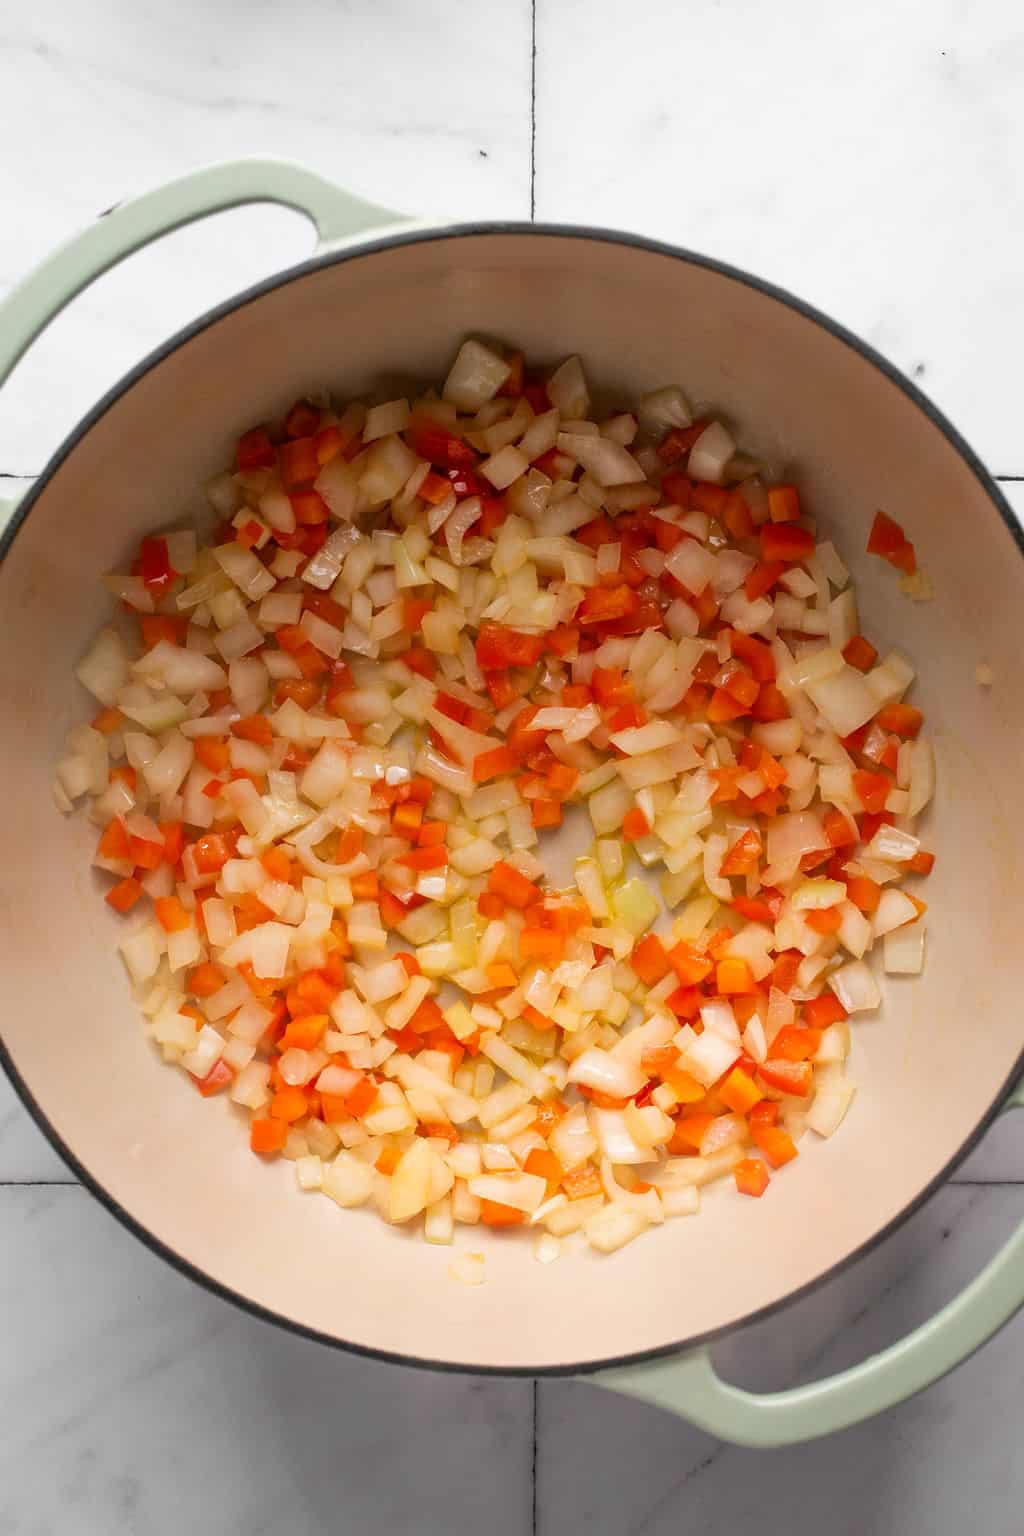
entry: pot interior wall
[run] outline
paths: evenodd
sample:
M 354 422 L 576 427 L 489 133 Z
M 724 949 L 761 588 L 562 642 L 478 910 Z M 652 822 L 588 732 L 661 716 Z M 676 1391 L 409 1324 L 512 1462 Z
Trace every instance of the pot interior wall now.
M 326 265 L 244 305 L 191 337 L 112 403 L 51 474 L 0 572 L 6 641 L 0 661 L 0 697 L 7 726 L 9 825 L 1 875 L 3 1037 L 15 1067 L 53 1129 L 112 1198 L 162 1244 L 238 1295 L 309 1328 L 360 1346 L 464 1366 L 558 1367 L 659 1348 L 728 1326 L 819 1277 L 891 1222 L 938 1175 L 1000 1094 L 1021 1050 L 1016 991 L 1010 991 L 1021 846 L 1018 776 L 1022 687 L 1014 656 L 1021 591 L 1020 553 L 982 486 L 927 415 L 853 349 L 782 303 L 730 277 L 648 250 L 598 239 L 501 233 L 435 239 Z M 905 648 L 923 673 L 917 694 L 934 730 L 941 783 L 926 839 L 940 856 L 929 886 L 929 959 L 921 982 L 887 981 L 884 1011 L 855 1025 L 851 1070 L 861 1088 L 842 1131 L 829 1143 L 808 1135 L 801 1156 L 757 1203 L 724 1189 L 709 1196 L 701 1219 L 675 1221 L 610 1259 L 575 1251 L 549 1267 L 534 1262 L 531 1240 L 459 1228 L 456 1248 L 486 1252 L 487 1284 L 471 1290 L 449 1280 L 450 1250 L 429 1247 L 365 1212 L 339 1212 L 329 1200 L 296 1196 L 291 1167 L 253 1159 L 231 1106 L 203 1103 L 181 1075 L 165 1071 L 145 1038 L 114 949 L 121 923 L 102 904 L 89 864 L 95 834 L 81 817 L 62 819 L 51 803 L 52 766 L 67 728 L 89 708 L 71 669 L 107 610 L 98 575 L 123 563 L 140 535 L 201 504 L 194 487 L 226 462 L 236 433 L 310 390 L 330 386 L 343 395 L 444 373 L 456 339 L 469 330 L 504 336 L 544 360 L 577 350 L 611 402 L 668 381 L 725 409 L 746 444 L 787 459 L 858 578 L 864 628 L 880 646 Z M 899 595 L 893 570 L 861 554 L 876 507 L 903 520 L 935 584 L 935 602 L 914 605 Z M 974 668 L 991 663 L 995 685 L 979 689 Z

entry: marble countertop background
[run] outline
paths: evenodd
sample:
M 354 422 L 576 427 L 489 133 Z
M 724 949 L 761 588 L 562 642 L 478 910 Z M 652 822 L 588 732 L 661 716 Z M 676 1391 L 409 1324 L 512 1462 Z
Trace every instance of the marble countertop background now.
M 969 8 L 949 0 L 872 0 L 842 11 L 808 0 L 768 8 L 750 0 L 654 0 L 626 12 L 611 0 L 294 0 L 286 6 L 255 0 L 38 1 L 1 17 L 0 293 L 63 239 L 118 201 L 210 160 L 263 152 L 297 159 L 384 205 L 433 216 L 530 218 L 620 225 L 717 255 L 791 288 L 858 332 L 914 377 L 949 412 L 1024 512 L 1024 449 L 1014 368 L 1024 315 L 1024 115 L 1019 111 L 1024 35 L 1007 0 Z M 195 1288 L 136 1243 L 73 1181 L 4 1084 L 0 1084 L 1 1536 L 303 1535 L 326 1531 L 408 1536 L 590 1532 L 595 1536 L 730 1535 L 742 1529 L 839 1536 L 1006 1536 L 1020 1530 L 1024 1461 L 1016 1454 L 1024 1343 L 1019 1319 L 949 1379 L 875 1422 L 808 1447 L 764 1454 L 733 1449 L 657 1411 L 579 1383 L 478 1380 L 421 1373 L 347 1357 L 275 1331 Z M 136 360 L 199 311 L 309 252 L 308 227 L 282 210 L 248 209 L 181 231 L 104 278 L 55 323 L 6 385 L 0 415 L 0 497 L 29 481 L 80 414 Z M 810 1298 L 718 1348 L 719 1369 L 742 1383 L 778 1387 L 851 1363 L 903 1334 L 963 1287 L 1024 1215 L 1023 1126 L 1010 1120 L 997 1127 L 948 1187 L 880 1250 Z

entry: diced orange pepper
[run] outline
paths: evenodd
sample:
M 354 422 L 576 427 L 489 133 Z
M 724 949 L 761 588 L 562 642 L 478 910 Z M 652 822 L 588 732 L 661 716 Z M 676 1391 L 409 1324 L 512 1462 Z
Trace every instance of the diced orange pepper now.
M 624 837 L 629 841 L 633 842 L 647 835 L 651 830 L 644 812 L 637 807 L 633 807 L 625 815 L 622 828 Z
M 767 1168 L 762 1160 L 745 1158 L 736 1164 L 733 1171 L 736 1188 L 742 1194 L 758 1198 L 762 1196 L 770 1181 L 770 1176 Z
M 439 843 L 433 845 L 421 846 L 397 858 L 397 863 L 412 870 L 423 872 L 447 867 L 449 859 L 447 847 Z
M 697 986 L 708 977 L 714 968 L 714 962 L 704 953 L 688 941 L 679 941 L 667 954 L 668 961 L 683 984 L 689 986 Z
M 813 1076 L 813 1067 L 809 1061 L 791 1061 L 784 1059 L 774 1059 L 761 1064 L 759 1070 L 760 1077 L 770 1086 L 783 1093 L 805 1098 L 809 1092 Z
M 567 1107 L 562 1100 L 556 1098 L 547 1101 L 539 1106 L 533 1127 L 538 1133 L 547 1138 L 554 1127 L 567 1113 Z
M 445 1023 L 443 1015 L 439 1006 L 433 998 L 427 997 L 419 1005 L 407 1023 L 406 1027 L 414 1031 L 417 1035 L 426 1034 L 443 1027 Z
M 98 847 L 98 856 L 113 860 L 128 859 L 130 855 L 129 839 L 123 823 L 119 818 L 115 817 L 108 824 L 101 836 Z
M 91 722 L 92 727 L 104 735 L 110 735 L 120 729 L 125 722 L 125 718 L 117 708 L 108 707 L 100 710 L 93 718 Z
M 379 884 L 378 877 L 375 871 L 366 871 L 350 876 L 350 882 L 352 894 L 355 901 L 375 901 L 379 893 Z
M 212 962 L 206 961 L 196 966 L 188 975 L 188 990 L 197 997 L 209 997 L 222 988 L 225 983 L 225 976 L 219 966 Z
M 287 1125 L 282 1119 L 253 1119 L 250 1123 L 250 1146 L 253 1151 L 262 1155 L 273 1155 L 282 1150 L 287 1139 Z
M 398 835 L 413 840 L 417 838 L 423 819 L 423 806 L 416 802 L 409 800 L 395 806 L 392 813 L 392 830 Z
M 800 499 L 796 486 L 791 484 L 777 484 L 767 487 L 767 500 L 770 519 L 775 523 L 796 522 L 800 516 Z
M 434 1122 L 423 1122 L 418 1128 L 418 1133 L 426 1138 L 445 1140 L 450 1148 L 459 1142 L 459 1134 L 456 1128 L 448 1122 L 432 1121 Z
M 308 1106 L 303 1088 L 286 1085 L 277 1090 L 271 1101 L 270 1110 L 271 1117 L 280 1121 L 291 1123 L 304 1117 L 307 1112 Z
M 560 801 L 536 798 L 531 801 L 531 820 L 534 827 L 540 829 L 560 826 L 563 819 L 562 807 Z
M 557 1191 L 564 1175 L 563 1167 L 559 1160 L 553 1153 L 546 1149 L 534 1147 L 528 1155 L 523 1166 L 526 1172 L 545 1179 L 548 1187 L 547 1193 L 550 1197 Z
M 662 1080 L 671 1088 L 677 1100 L 684 1104 L 692 1104 L 700 1102 L 707 1094 L 703 1085 L 689 1073 L 680 1067 L 673 1065 L 661 1070 Z
M 369 1112 L 379 1096 L 377 1085 L 368 1078 L 363 1078 L 345 1098 L 346 1109 L 353 1118 L 359 1118 Z
M 716 1091 L 730 1110 L 739 1115 L 746 1115 L 762 1097 L 761 1091 L 753 1079 L 739 1067 L 732 1069 Z
M 518 979 L 516 974 L 512 967 L 504 962 L 490 964 L 486 968 L 485 973 L 491 988 L 496 990 L 515 987 Z
M 233 854 L 225 837 L 220 834 L 207 833 L 200 836 L 192 846 L 195 866 L 200 873 L 218 873 Z
M 278 1044 L 282 1051 L 291 1048 L 312 1050 L 321 1042 L 330 1021 L 327 1014 L 304 1014 L 289 1022 Z
M 486 1226 L 497 1227 L 517 1226 L 525 1223 L 526 1217 L 523 1212 L 506 1205 L 486 1199 L 480 1199 L 480 1221 Z
M 560 963 L 564 952 L 564 942 L 561 936 L 547 929 L 535 928 L 524 928 L 520 934 L 519 941 L 520 954 L 523 960 L 533 960 L 548 969 L 552 969 Z
M 717 1117 L 709 1113 L 693 1113 L 676 1120 L 673 1133 L 668 1143 L 668 1153 L 675 1155 L 699 1152 L 704 1137 Z
M 823 935 L 828 935 L 837 932 L 842 923 L 842 914 L 838 905 L 824 909 L 810 910 L 805 913 L 805 920 L 807 924 L 813 931 Z
M 648 986 L 653 986 L 667 975 L 671 967 L 669 958 L 661 941 L 655 934 L 649 934 L 635 947 L 629 959 L 629 964 L 642 982 Z
M 510 906 L 522 910 L 541 897 L 541 893 L 538 887 L 505 861 L 499 860 L 491 869 L 488 879 L 488 890 L 500 896 Z
M 601 1192 L 602 1186 L 598 1170 L 592 1164 L 582 1164 L 565 1172 L 561 1181 L 562 1188 L 569 1200 L 583 1199 Z
M 662 1045 L 645 1047 L 641 1054 L 641 1069 L 650 1075 L 654 1074 L 661 1075 L 665 1069 L 672 1067 L 679 1058 L 679 1051 L 672 1043 Z
M 347 1108 L 347 1102 L 345 1096 L 326 1092 L 321 1092 L 320 1096 L 322 1117 L 325 1123 L 332 1124 L 341 1123 L 351 1118 Z
M 401 1157 L 401 1153 L 396 1146 L 387 1145 L 381 1150 L 374 1165 L 377 1171 L 387 1176 L 391 1176 L 397 1167 Z
M 176 896 L 155 898 L 154 907 L 156 918 L 166 933 L 183 931 L 191 925 L 191 916 Z
M 260 861 L 267 874 L 273 879 L 282 883 L 288 883 L 292 876 L 292 860 L 283 848 L 271 845 L 260 857 Z
M 716 984 L 718 992 L 725 996 L 748 994 L 756 991 L 756 985 L 748 964 L 744 959 L 726 958 L 716 964 Z
M 138 880 L 133 877 L 127 877 L 116 884 L 106 893 L 105 900 L 113 909 L 122 914 L 127 912 L 133 908 L 143 894 L 141 885 Z
M 751 1134 L 755 1143 L 773 1169 L 781 1167 L 798 1155 L 798 1149 L 789 1134 L 783 1129 L 773 1124 L 767 1124 L 751 1121 Z

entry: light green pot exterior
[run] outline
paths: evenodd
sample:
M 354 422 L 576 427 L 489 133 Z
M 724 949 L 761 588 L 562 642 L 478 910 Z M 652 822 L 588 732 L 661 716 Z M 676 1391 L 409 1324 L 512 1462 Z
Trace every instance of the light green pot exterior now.
M 751 1447 L 771 1447 L 811 1440 L 860 1422 L 914 1395 L 956 1367 L 995 1333 L 1024 1303 L 1024 1224 L 956 1300 L 899 1343 L 852 1368 L 824 1380 L 783 1392 L 760 1395 L 731 1386 L 718 1376 L 704 1347 L 671 1359 L 604 1372 L 584 1379 L 665 1408 L 724 1440 Z M 302 167 L 271 159 L 248 159 L 207 167 L 122 205 L 63 245 L 15 288 L 0 307 L 0 385 L 29 346 L 73 297 L 134 251 L 169 232 L 217 211 L 265 201 L 295 209 L 315 225 L 319 250 L 398 225 L 410 230 L 418 226 L 403 216 L 354 196 Z M 1006 1107 L 1024 1107 L 1023 1084 L 1010 1095 Z M 0 503 L 0 530 L 15 506 Z

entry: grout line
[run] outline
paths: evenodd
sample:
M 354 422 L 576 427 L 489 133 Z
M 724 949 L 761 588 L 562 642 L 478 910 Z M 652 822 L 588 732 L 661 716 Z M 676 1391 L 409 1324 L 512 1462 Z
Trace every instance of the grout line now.
M 532 1536 L 537 1536 L 537 1515 L 538 1507 L 537 1484 L 538 1440 L 538 1410 L 539 1388 L 538 1380 L 534 1378 L 532 1382 L 532 1442 L 531 1465 L 531 1528 Z
M 961 1178 L 954 1174 L 946 1181 L 946 1187 L 1012 1188 L 1024 1186 L 1024 1179 L 1006 1178 L 981 1179 L 977 1178 Z
M 80 1189 L 85 1187 L 78 1181 L 72 1178 L 65 1179 L 0 1179 L 0 1188 L 29 1188 L 42 1187 L 73 1188 Z
M 530 86 L 531 99 L 530 110 L 530 219 L 534 220 L 536 204 L 535 194 L 536 172 L 536 66 L 537 54 L 536 31 L 536 14 L 537 0 L 531 0 L 531 53 Z

